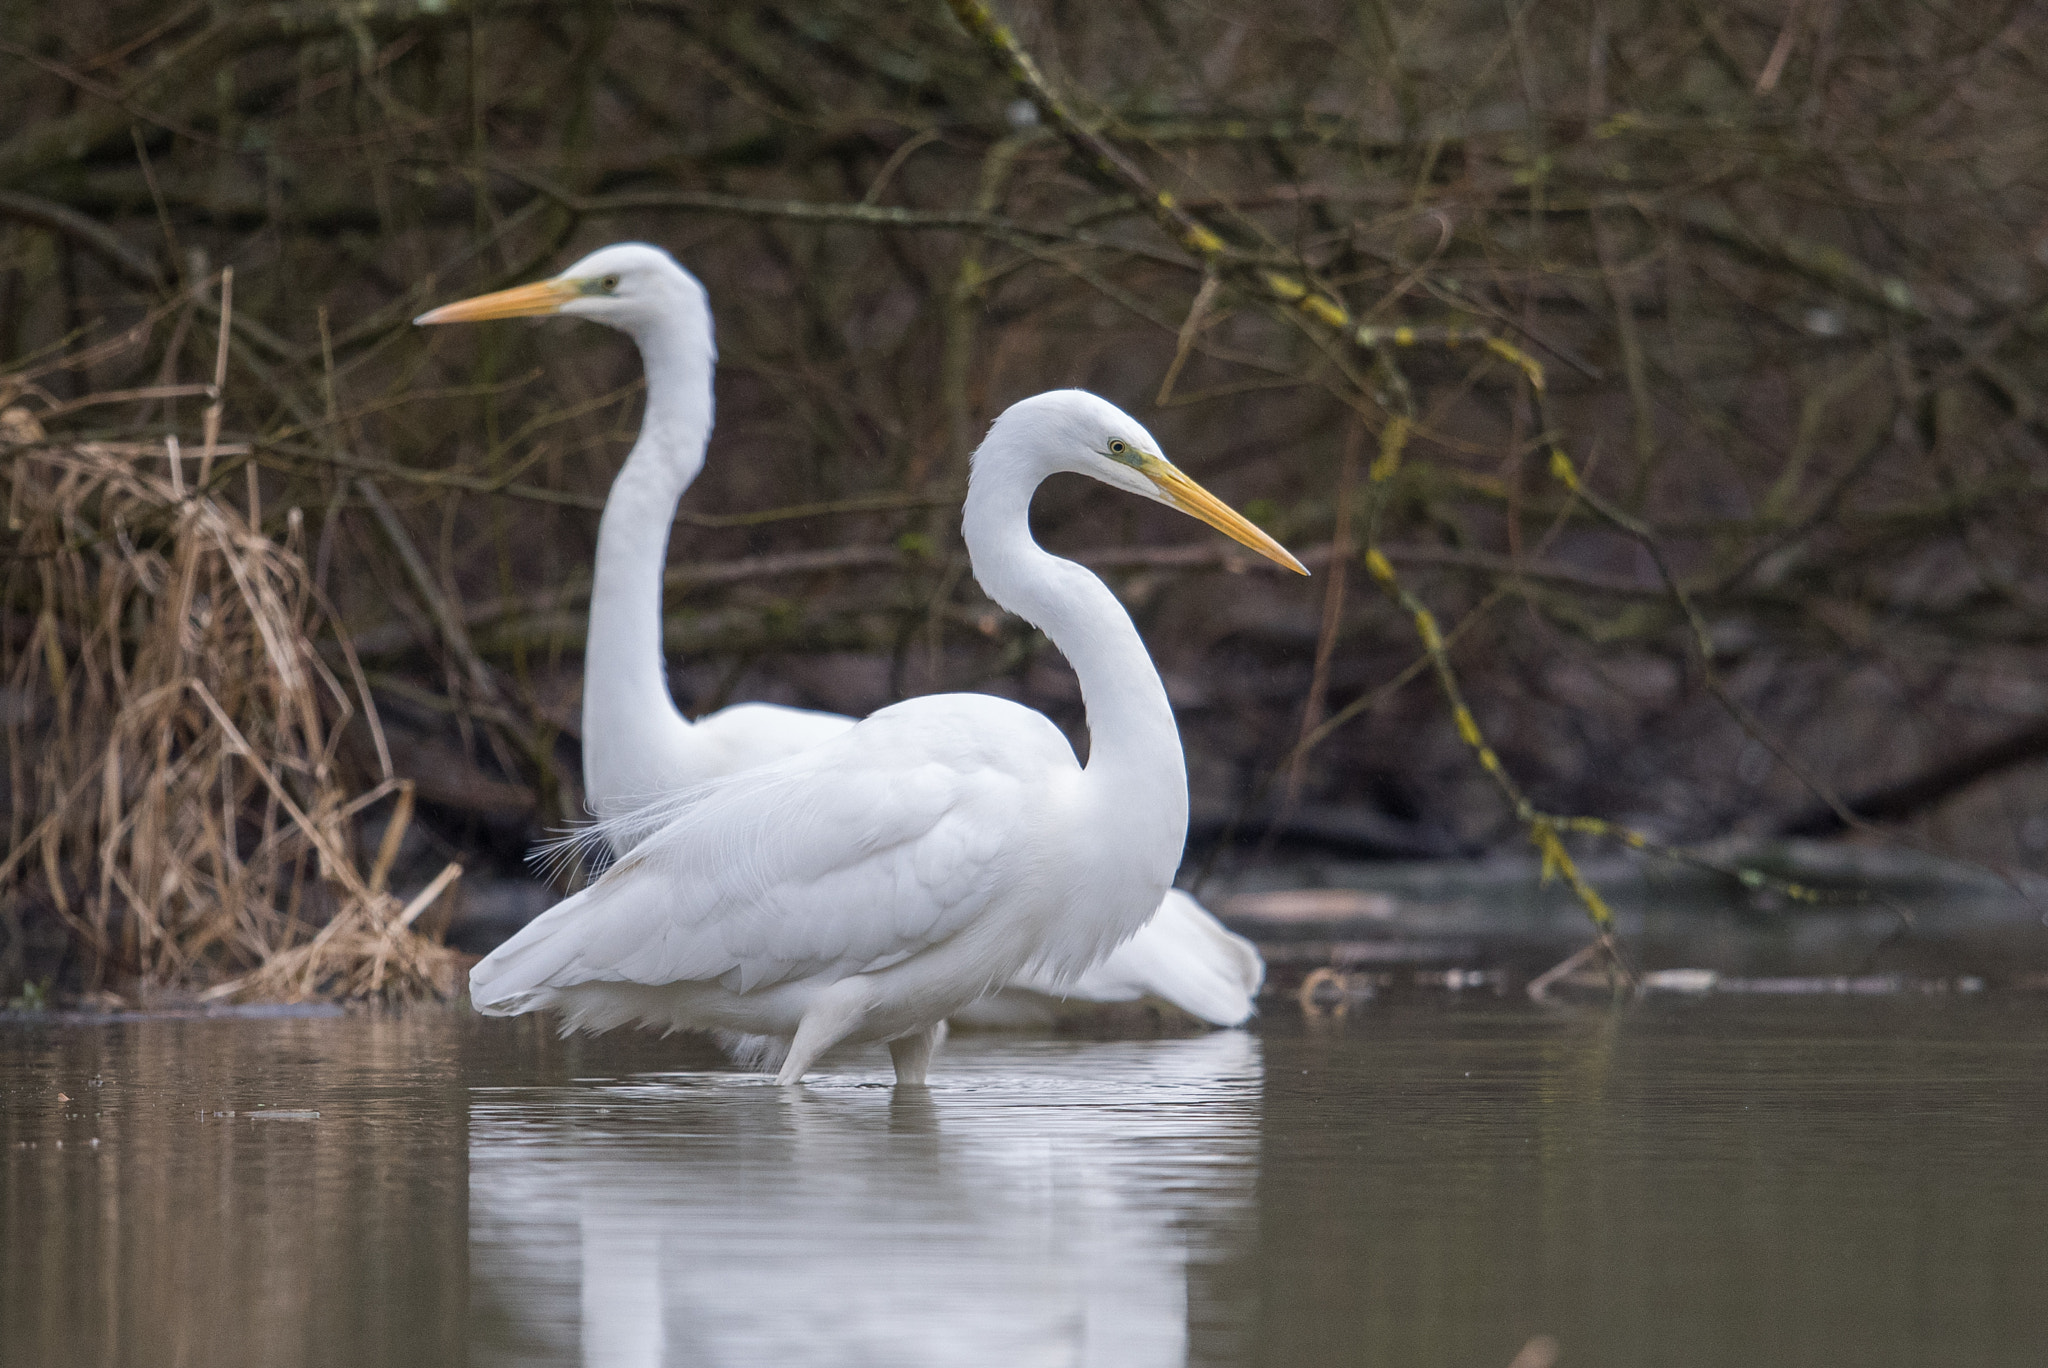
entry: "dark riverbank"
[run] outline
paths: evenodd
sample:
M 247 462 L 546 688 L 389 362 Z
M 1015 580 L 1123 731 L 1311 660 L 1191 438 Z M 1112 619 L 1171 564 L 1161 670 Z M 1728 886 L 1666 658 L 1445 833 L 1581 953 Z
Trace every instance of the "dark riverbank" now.
M 1306 585 L 1251 571 L 1237 550 L 1057 482 L 1037 502 L 1038 535 L 1111 579 L 1161 666 L 1187 742 L 1199 846 L 1378 859 L 1600 854 L 1573 817 L 1676 843 L 1852 833 L 2020 871 L 2048 869 L 2048 519 L 2048 251 L 2039 16 L 2025 6 L 1949 12 L 1906 3 L 1695 10 L 1568 3 L 1533 18 L 1472 0 L 1411 12 L 1310 1 L 1273 10 L 1000 5 L 1001 29 L 972 24 L 976 7 L 810 0 L 557 9 L 485 0 L 343 9 L 0 2 L 23 54 L 0 69 L 0 436 L 16 555 L 0 563 L 0 991 L 234 983 L 340 915 L 357 950 L 293 979 L 339 995 L 445 991 L 448 963 L 421 949 L 386 983 L 383 929 L 454 863 L 481 881 L 516 877 L 533 842 L 579 817 L 581 647 L 597 514 L 639 417 L 639 361 L 593 325 L 414 330 L 421 309 L 551 270 L 598 243 L 637 236 L 671 247 L 709 286 L 722 350 L 712 458 L 677 521 L 664 623 L 676 698 L 693 713 L 753 697 L 861 714 L 915 692 L 985 688 L 1038 706 L 1085 744 L 1073 681 L 1032 630 L 992 610 L 965 572 L 956 526 L 967 452 L 1008 401 L 1061 384 L 1093 387 L 1143 418 L 1177 460 L 1317 568 Z M 198 491 L 261 538 L 306 650 L 296 711 L 225 700 L 258 750 L 332 850 L 282 840 L 272 787 L 238 771 L 218 831 L 184 831 L 172 879 L 144 809 L 189 816 L 207 804 L 150 788 L 159 750 L 225 745 L 190 694 L 167 721 L 120 691 L 154 640 L 222 667 L 260 653 L 164 588 Z M 85 458 L 159 488 L 136 506 L 63 483 Z M 414 794 L 388 890 L 369 887 L 402 783 Z M 1020 42 L 1049 85 L 1023 85 L 1002 44 Z

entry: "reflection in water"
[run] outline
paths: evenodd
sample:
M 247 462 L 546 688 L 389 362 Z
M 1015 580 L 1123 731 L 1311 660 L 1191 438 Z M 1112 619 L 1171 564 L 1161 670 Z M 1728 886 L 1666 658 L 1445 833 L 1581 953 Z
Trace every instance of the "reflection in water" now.
M 1182 1041 L 983 1043 L 949 1053 L 941 1082 L 926 1095 L 851 1078 L 789 1094 L 752 1075 L 674 1074 L 552 1088 L 477 1089 L 470 1108 L 471 1272 L 483 1363 L 574 1361 L 596 1368 L 648 1368 L 661 1364 L 946 1364 L 1177 1365 L 1189 1361 L 1190 1298 L 1208 1313 L 1223 1299 L 1216 1270 L 1249 1240 L 1262 1081 L 1258 1040 L 1235 1031 Z
M 929 1096 L 893 1095 L 884 1066 L 788 1098 L 753 1076 L 644 1072 L 718 1062 L 710 1048 L 638 1033 L 559 1041 L 543 1023 L 437 1012 L 324 1020 L 0 1026 L 0 1365 L 45 1368 L 447 1368 L 451 1364 L 1158 1363 L 1273 1368 L 1501 1368 L 1539 1332 L 1563 1344 L 1560 1368 L 2040 1367 L 2048 1361 L 2048 995 L 1987 994 L 1979 1001 L 1692 1002 L 1544 1012 L 1514 1001 L 1379 1007 L 1336 1021 L 1267 1016 L 1258 1035 L 1127 1043 L 961 1040 Z M 320 1112 L 318 1121 L 253 1120 L 259 1108 Z

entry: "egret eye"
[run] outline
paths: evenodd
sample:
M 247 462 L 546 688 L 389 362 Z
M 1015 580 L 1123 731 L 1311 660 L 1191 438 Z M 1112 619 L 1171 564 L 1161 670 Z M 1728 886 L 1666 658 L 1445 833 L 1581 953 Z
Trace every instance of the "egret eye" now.
M 1127 455 L 1129 451 L 1129 445 L 1123 440 L 1119 438 L 1109 440 L 1108 447 L 1109 454 L 1119 457 Z
M 608 294 L 615 293 L 620 283 L 620 277 L 616 274 L 603 276 L 599 283 L 602 290 Z

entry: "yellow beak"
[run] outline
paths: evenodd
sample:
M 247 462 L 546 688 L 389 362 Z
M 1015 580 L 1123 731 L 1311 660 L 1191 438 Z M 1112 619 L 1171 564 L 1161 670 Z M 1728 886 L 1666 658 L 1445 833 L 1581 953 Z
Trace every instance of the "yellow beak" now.
M 568 302 L 580 296 L 582 291 L 578 283 L 556 279 L 543 281 L 492 293 L 443 306 L 423 314 L 412 320 L 418 325 L 481 321 L 556 313 Z
M 1151 457 L 1139 468 L 1177 508 L 1199 519 L 1278 564 L 1304 575 L 1310 573 L 1294 556 L 1267 534 L 1162 458 Z

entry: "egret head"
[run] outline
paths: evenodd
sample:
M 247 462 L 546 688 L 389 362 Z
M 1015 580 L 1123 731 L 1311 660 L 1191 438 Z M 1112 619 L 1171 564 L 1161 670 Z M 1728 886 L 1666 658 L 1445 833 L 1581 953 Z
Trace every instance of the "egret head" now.
M 1112 404 L 1084 390 L 1060 390 L 1019 401 L 997 418 L 984 449 L 994 444 L 1032 453 L 1047 465 L 1043 473 L 1062 471 L 1087 475 L 1112 486 L 1167 505 L 1199 519 L 1275 562 L 1306 576 L 1306 568 L 1271 537 L 1188 477 L 1161 454 L 1159 443 L 1140 423 Z
M 414 319 L 415 324 L 425 325 L 556 314 L 585 317 L 631 332 L 683 310 L 701 311 L 708 322 L 708 306 L 702 285 L 664 250 L 644 243 L 621 243 L 598 249 L 550 279 L 473 298 L 437 308 Z

